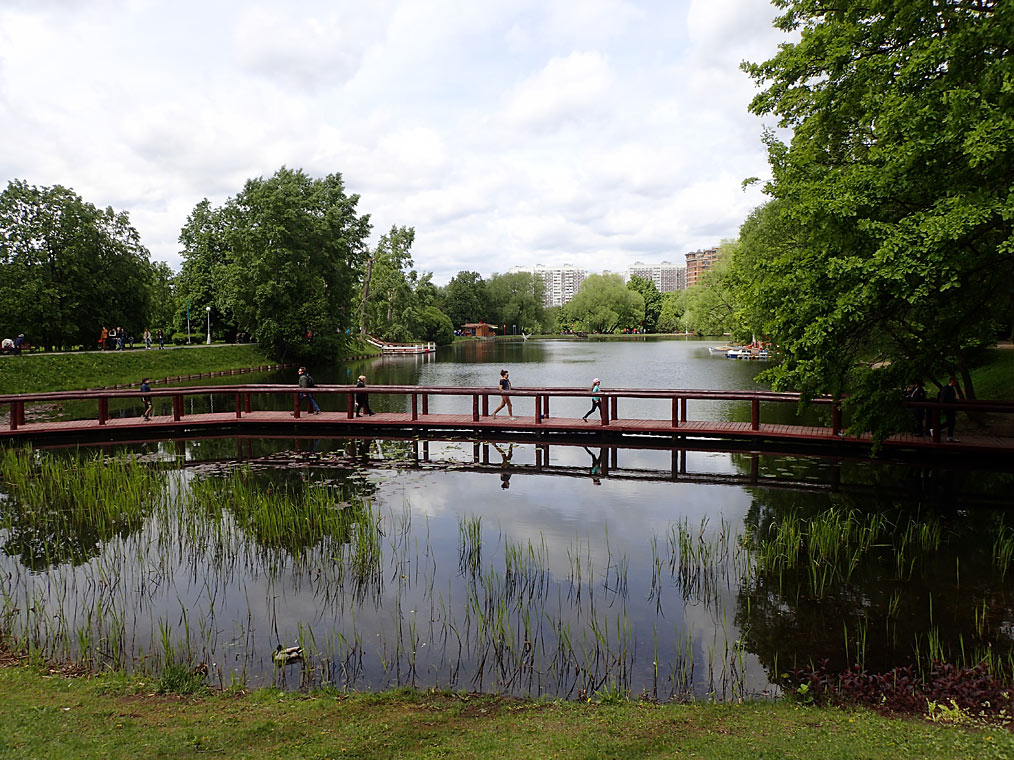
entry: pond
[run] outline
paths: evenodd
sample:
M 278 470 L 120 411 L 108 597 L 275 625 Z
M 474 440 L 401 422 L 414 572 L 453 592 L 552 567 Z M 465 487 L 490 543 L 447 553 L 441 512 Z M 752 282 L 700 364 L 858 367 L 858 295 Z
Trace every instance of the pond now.
M 826 660 L 839 671 L 854 664 L 875 671 L 942 660 L 962 664 L 983 662 L 1008 679 L 1014 666 L 1014 619 L 1008 572 L 1014 572 L 1013 476 L 1003 468 L 958 461 L 949 466 L 792 456 L 699 448 L 547 446 L 503 441 L 228 438 L 3 453 L 0 503 L 0 631 L 25 648 L 90 664 L 156 672 L 167 661 L 207 665 L 212 682 L 375 689 L 403 685 L 583 699 L 608 689 L 665 700 L 777 694 L 782 672 Z M 431 358 L 380 359 L 313 371 L 319 384 L 367 374 L 371 383 L 492 386 L 503 367 L 517 386 L 586 386 L 595 375 L 610 387 L 750 388 L 762 364 L 711 357 L 704 342 L 661 341 L 473 343 L 455 346 Z M 277 645 L 303 647 L 302 660 L 277 666 L 272 655 Z M 700 412 L 738 419 L 745 405 L 717 404 Z M 377 396 L 377 406 L 403 402 Z

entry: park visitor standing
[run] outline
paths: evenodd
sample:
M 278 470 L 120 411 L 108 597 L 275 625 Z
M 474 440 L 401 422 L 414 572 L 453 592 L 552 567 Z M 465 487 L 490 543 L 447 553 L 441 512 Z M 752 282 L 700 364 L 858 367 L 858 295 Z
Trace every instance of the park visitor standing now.
M 943 411 L 943 421 L 947 429 L 947 440 L 954 443 L 957 439 L 954 436 L 956 420 L 956 415 L 953 406 L 961 394 L 958 385 L 957 377 L 951 376 L 947 384 L 940 391 L 938 397 L 940 401 L 946 405 Z

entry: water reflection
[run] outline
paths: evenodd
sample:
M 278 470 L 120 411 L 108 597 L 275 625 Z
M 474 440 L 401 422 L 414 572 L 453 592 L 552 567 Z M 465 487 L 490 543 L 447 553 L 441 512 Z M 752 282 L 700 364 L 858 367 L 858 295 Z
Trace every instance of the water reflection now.
M 10 631 L 52 655 L 150 668 L 164 656 L 166 637 L 179 657 L 211 664 L 218 680 L 321 682 L 360 688 L 410 684 L 579 697 L 609 686 L 664 699 L 692 694 L 728 698 L 774 690 L 780 672 L 811 660 L 883 669 L 910 662 L 988 658 L 997 672 L 1011 673 L 1013 615 L 1005 577 L 1014 558 L 1014 531 L 1000 508 L 1012 505 L 1011 474 L 912 465 L 689 449 L 590 447 L 496 441 L 236 438 L 100 446 L 96 467 L 73 450 L 5 454 L 0 500 L 0 617 Z M 307 662 L 278 671 L 269 658 L 277 643 L 303 645 Z M 64 501 L 27 490 L 45 473 L 60 477 Z M 118 490 L 128 493 L 128 503 L 93 497 Z M 946 488 L 915 487 L 920 480 L 951 484 Z

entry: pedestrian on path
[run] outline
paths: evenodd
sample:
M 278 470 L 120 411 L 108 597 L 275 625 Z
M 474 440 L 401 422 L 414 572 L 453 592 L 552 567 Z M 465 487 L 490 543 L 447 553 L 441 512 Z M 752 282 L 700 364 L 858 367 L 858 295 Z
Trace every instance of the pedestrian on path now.
M 146 328 L 144 332 L 143 337 L 145 344 L 146 350 L 150 350 L 152 341 L 152 336 L 150 330 Z
M 506 405 L 510 419 L 514 419 L 512 409 L 511 398 L 505 394 L 501 396 L 501 403 L 493 413 L 492 417 L 496 417 L 497 413 Z M 499 386 L 501 390 L 505 392 L 511 390 L 511 384 L 509 378 L 509 373 L 506 369 L 502 369 L 500 375 Z
M 299 367 L 298 371 L 299 381 L 299 387 L 305 391 L 299 394 L 300 406 L 304 398 L 309 401 L 307 412 L 311 414 L 320 414 L 320 409 L 312 394 L 308 392 L 308 388 L 313 388 L 315 384 L 305 367 Z
M 947 440 L 951 442 L 956 442 L 957 440 L 954 436 L 956 420 L 956 414 L 952 406 L 957 400 L 962 395 L 958 386 L 958 381 L 956 377 L 951 376 L 947 385 L 942 388 L 938 394 L 938 398 L 943 404 L 947 405 L 943 411 L 943 421 L 947 428 Z
M 145 421 L 150 421 L 152 416 L 153 408 L 151 394 L 150 396 L 151 390 L 148 377 L 143 377 L 140 387 L 141 397 L 143 404 L 143 409 L 142 416 Z
M 363 391 L 355 393 L 356 413 L 356 417 L 360 417 L 362 413 L 372 416 L 375 414 L 371 408 L 370 409 L 368 392 Z M 359 375 L 356 385 L 357 388 L 365 388 L 366 382 L 366 375 Z
M 592 404 L 591 409 L 582 417 L 583 421 L 587 421 L 588 417 L 597 410 L 601 410 L 601 397 L 597 395 L 592 395 Z M 594 378 L 591 390 L 592 394 L 597 394 L 600 389 L 600 382 L 599 378 Z
M 159 346 L 160 350 L 164 349 L 164 334 L 162 329 L 157 329 L 157 339 Z

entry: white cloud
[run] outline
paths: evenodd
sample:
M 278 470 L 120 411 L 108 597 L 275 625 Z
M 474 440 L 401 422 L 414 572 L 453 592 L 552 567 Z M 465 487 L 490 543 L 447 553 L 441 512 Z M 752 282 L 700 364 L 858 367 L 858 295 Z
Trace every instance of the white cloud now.
M 345 0 L 308 0 L 288 10 L 269 3 L 127 0 L 92 3 L 51 1 L 0 4 L 0 125 L 7 148 L 0 156 L 0 183 L 19 177 L 35 184 L 70 186 L 90 202 L 127 211 L 154 257 L 178 265 L 177 233 L 195 204 L 205 196 L 217 204 L 240 191 L 246 178 L 270 175 L 284 164 L 318 176 L 340 172 L 379 234 L 394 224 L 416 227 L 415 264 L 443 283 L 461 268 L 490 273 L 537 262 L 578 264 L 593 271 L 622 269 L 635 260 L 682 262 L 682 253 L 729 238 L 761 195 L 739 190 L 743 178 L 767 173 L 758 120 L 745 111 L 754 87 L 737 66 L 744 58 L 759 60 L 773 54 L 779 35 L 768 27 L 774 11 L 765 0 L 698 0 L 662 3 L 645 0 L 492 0 L 482 4 L 451 0 L 384 0 L 366 5 Z

